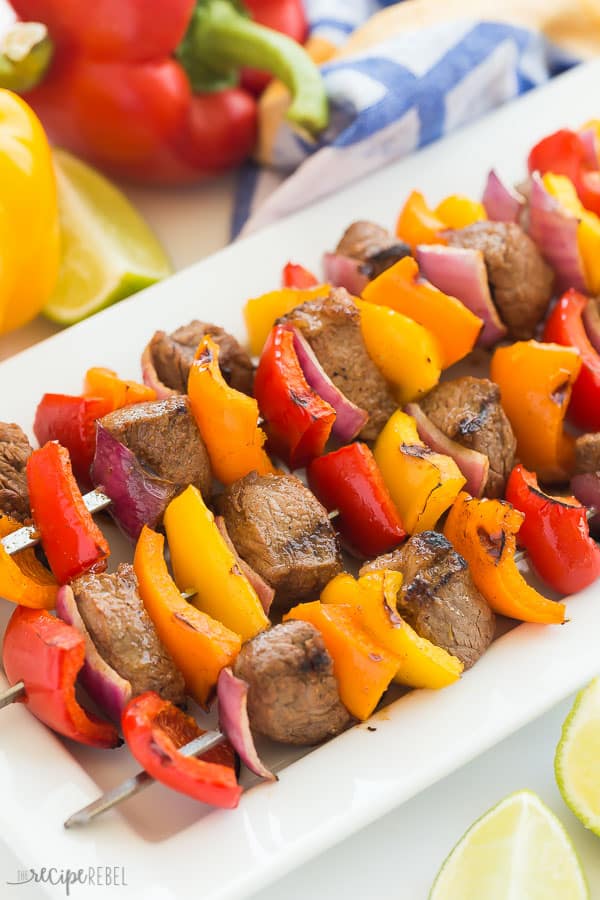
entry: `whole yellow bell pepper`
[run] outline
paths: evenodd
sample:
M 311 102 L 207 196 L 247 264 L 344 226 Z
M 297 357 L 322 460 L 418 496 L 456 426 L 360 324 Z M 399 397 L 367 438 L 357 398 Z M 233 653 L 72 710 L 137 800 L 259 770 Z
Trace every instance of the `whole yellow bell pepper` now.
M 369 354 L 386 379 L 392 384 L 396 401 L 401 405 L 418 399 L 433 388 L 438 383 L 441 373 L 441 350 L 435 337 L 424 327 L 406 316 L 388 307 L 356 300 L 361 314 L 361 333 Z
M 35 114 L 21 98 L 9 91 L 0 89 L 0 182 L 2 186 L 2 202 L 0 208 L 0 244 L 2 257 L 0 303 L 0 334 L 21 326 L 36 316 L 52 294 L 57 278 L 60 260 L 59 227 L 56 184 L 49 145 L 41 125 Z
M 546 189 L 559 203 L 561 207 L 578 219 L 577 236 L 578 247 L 583 265 L 586 285 L 589 292 L 595 294 L 600 293 L 600 217 L 594 213 L 585 209 L 578 196 L 574 184 L 565 176 L 548 173 L 543 176 L 543 182 Z
M 433 529 L 440 517 L 453 502 L 465 483 L 465 479 L 453 459 L 430 449 L 420 440 L 414 418 L 399 410 L 391 416 L 375 443 L 374 456 L 406 530 L 411 534 Z
M 320 596 L 323 604 L 350 605 L 359 611 L 362 625 L 381 646 L 399 658 L 400 664 L 394 678 L 395 682 L 416 688 L 438 689 L 455 682 L 463 671 L 463 663 L 445 650 L 422 638 L 399 615 L 396 608 L 397 596 L 402 584 L 402 573 L 390 570 L 383 570 L 362 575 L 357 581 L 349 574 L 339 574 L 326 587 Z
M 237 564 L 237 560 L 217 528 L 213 514 L 205 504 L 197 488 L 190 486 L 169 504 L 164 515 L 164 522 L 175 580 L 180 590 L 195 593 L 191 602 L 200 610 L 220 622 L 246 642 L 271 625 L 257 594 Z
M 328 296 L 332 287 L 326 283 L 315 287 L 303 289 L 293 288 L 282 288 L 248 300 L 244 307 L 244 317 L 248 334 L 249 344 L 251 354 L 257 356 L 261 353 L 270 331 L 278 318 L 288 313 L 297 306 L 307 301 Z

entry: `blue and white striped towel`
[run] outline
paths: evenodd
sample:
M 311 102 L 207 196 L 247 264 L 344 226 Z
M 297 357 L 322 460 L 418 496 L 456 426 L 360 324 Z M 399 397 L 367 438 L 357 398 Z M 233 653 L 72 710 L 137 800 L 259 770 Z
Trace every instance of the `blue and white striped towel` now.
M 443 24 L 400 35 L 354 55 L 325 64 L 322 69 L 331 106 L 331 123 L 316 145 L 306 141 L 284 122 L 279 128 L 273 149 L 273 170 L 250 163 L 240 171 L 232 224 L 232 236 L 250 233 L 378 168 L 411 152 L 556 75 L 579 61 L 549 43 L 541 34 L 499 22 L 465 20 Z M 382 0 L 306 0 L 312 32 L 336 44 L 343 44 L 349 33 L 387 3 Z

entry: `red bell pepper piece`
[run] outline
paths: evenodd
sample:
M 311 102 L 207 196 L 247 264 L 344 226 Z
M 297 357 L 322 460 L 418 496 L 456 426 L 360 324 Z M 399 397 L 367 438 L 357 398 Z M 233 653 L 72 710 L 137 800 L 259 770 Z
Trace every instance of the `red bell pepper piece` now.
M 73 475 L 67 450 L 56 442 L 49 442 L 40 449 L 33 452 L 27 462 L 27 481 L 33 518 L 51 569 L 59 584 L 65 584 L 86 571 L 104 571 L 110 550 L 107 541 L 87 509 Z
M 520 464 L 513 469 L 507 483 L 506 498 L 516 509 L 526 515 L 519 531 L 519 541 L 526 549 L 532 564 L 542 579 L 552 588 L 562 594 L 572 594 L 588 586 L 600 576 L 600 548 L 590 536 L 585 507 L 573 497 L 555 497 L 547 494 L 540 489 L 536 475 Z
M 291 288 L 306 289 L 318 285 L 319 281 L 312 273 L 301 265 L 288 262 L 283 269 L 282 278 L 282 287 L 287 288 Z
M 291 469 L 300 468 L 322 453 L 331 431 L 336 415 L 332 406 L 316 394 L 306 381 L 295 351 L 293 334 L 283 326 L 275 325 L 267 339 L 257 369 L 254 384 L 254 393 L 261 413 L 265 420 L 266 429 L 273 452 L 287 463 Z
M 203 732 L 192 718 L 154 692 L 149 691 L 130 701 L 123 713 L 122 720 L 123 735 L 132 754 L 145 770 L 157 780 L 171 788 L 204 803 L 224 808 L 235 808 L 238 804 L 242 789 L 237 782 L 234 766 L 235 758 L 231 745 L 225 743 L 207 752 L 202 758 L 186 757 L 178 752 L 180 747 L 200 736 Z
M 85 658 L 85 639 L 76 629 L 45 611 L 18 606 L 10 618 L 5 634 L 2 653 L 4 670 L 11 685 L 22 681 L 25 686 L 25 694 L 22 701 L 37 718 L 53 730 L 77 742 L 98 747 L 111 748 L 120 745 L 121 741 L 114 726 L 85 711 L 76 700 L 75 683 Z
M 561 129 L 543 139 L 531 149 L 528 159 L 528 167 L 530 172 L 538 171 L 543 175 L 549 172 L 568 177 L 575 186 L 580 199 L 585 208 L 600 215 L 600 176 L 596 167 L 591 166 L 587 156 L 585 145 L 579 134 L 568 129 Z
M 94 457 L 96 441 L 96 420 L 111 411 L 112 405 L 106 398 L 74 396 L 46 393 L 42 398 L 37 407 L 34 424 L 34 433 L 40 445 L 56 440 L 69 451 L 72 466 L 76 476 L 85 487 L 90 485 L 90 467 Z
M 302 45 L 307 37 L 308 25 L 303 0 L 244 0 L 244 5 L 255 21 L 262 25 L 287 35 Z M 257 69 L 243 69 L 241 83 L 248 90 L 257 95 L 263 91 L 271 79 L 271 74 Z
M 372 453 L 366 444 L 357 442 L 313 460 L 307 468 L 308 483 L 313 492 L 328 510 L 338 509 L 339 513 L 335 521 L 336 527 L 347 545 L 366 557 L 373 557 L 388 552 L 400 544 L 407 536 Z
M 181 183 L 226 170 L 244 160 L 254 148 L 257 130 L 257 110 L 255 96 L 237 86 L 239 66 L 249 66 L 269 71 L 284 81 L 294 97 L 287 117 L 312 133 L 321 131 L 327 124 L 327 102 L 322 80 L 316 65 L 294 39 L 260 25 L 240 12 L 238 0 L 98 0 L 90 4 L 75 0 L 11 0 L 19 18 L 38 21 L 48 28 L 44 54 L 36 46 L 18 63 L 7 61 L 0 84 L 24 92 L 54 141 L 119 176 L 143 181 Z M 270 11 L 256 0 L 260 18 L 273 18 Z M 277 4 L 292 9 L 292 0 Z M 276 21 L 286 21 L 277 13 Z
M 587 298 L 571 288 L 559 299 L 546 323 L 544 331 L 544 341 L 561 345 L 573 347 L 579 351 L 582 363 L 580 372 L 574 384 L 568 410 L 568 417 L 579 427 L 587 431 L 600 431 L 600 356 L 596 351 L 588 338 L 582 318 L 583 312 L 588 302 Z

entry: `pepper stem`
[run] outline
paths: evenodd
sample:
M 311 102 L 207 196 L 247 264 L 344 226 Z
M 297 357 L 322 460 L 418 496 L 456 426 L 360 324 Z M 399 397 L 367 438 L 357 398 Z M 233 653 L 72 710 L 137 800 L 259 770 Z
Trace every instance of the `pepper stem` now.
M 45 25 L 37 22 L 17 22 L 5 33 L 0 41 L 0 87 L 8 89 L 20 94 L 30 91 L 42 81 L 50 65 L 53 54 L 53 45 L 50 39 Z
M 328 123 L 328 106 L 323 80 L 317 67 L 303 48 L 288 36 L 257 24 L 236 9 L 231 0 L 201 0 L 198 4 L 184 40 L 177 53 L 196 90 L 220 89 L 231 70 L 246 66 L 268 71 L 283 82 L 292 93 L 292 102 L 286 115 L 290 120 L 313 134 L 322 131 Z

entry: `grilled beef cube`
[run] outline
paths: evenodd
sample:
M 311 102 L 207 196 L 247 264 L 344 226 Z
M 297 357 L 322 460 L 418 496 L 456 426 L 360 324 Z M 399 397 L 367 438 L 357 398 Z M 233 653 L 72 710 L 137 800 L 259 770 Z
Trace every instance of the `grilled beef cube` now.
M 346 290 L 342 288 L 334 288 L 328 297 L 309 301 L 298 306 L 278 321 L 296 326 L 310 344 L 324 370 L 338 388 L 348 399 L 369 414 L 369 419 L 359 435 L 366 440 L 375 440 L 390 416 L 397 407 L 386 380 L 368 354 L 362 337 L 360 323 L 360 311 Z
M 575 442 L 575 469 L 577 474 L 592 473 L 600 473 L 600 433 L 588 433 L 578 437 Z
M 211 470 L 208 454 L 190 409 L 187 397 L 181 395 L 162 400 L 136 404 L 119 409 L 107 415 L 100 420 L 101 425 L 135 454 L 140 463 L 161 479 L 174 483 L 173 497 L 190 484 L 196 485 L 204 497 L 209 497 L 211 490 Z
M 390 234 L 385 228 L 368 221 L 358 221 L 351 224 L 344 233 L 334 253 L 356 259 L 362 262 L 360 270 L 370 281 L 404 257 L 411 255 L 411 247 Z
M 332 660 L 317 629 L 309 623 L 298 621 L 288 621 L 258 635 L 244 645 L 234 665 L 234 674 L 248 683 L 248 713 L 252 729 L 282 743 L 302 745 L 315 744 L 340 732 L 350 722 L 350 715 L 340 700 Z
M 219 326 L 194 320 L 188 324 L 179 328 L 169 335 L 162 331 L 156 331 L 149 345 L 152 362 L 159 379 L 166 386 L 181 393 L 186 393 L 189 373 L 198 345 L 206 333 L 219 345 L 219 366 L 226 381 L 235 389 L 251 395 L 254 377 L 254 367 L 249 356 L 234 337 Z
M 542 319 L 548 307 L 553 291 L 554 275 L 551 269 L 544 261 L 535 244 L 519 225 L 514 223 L 492 222 L 479 222 L 446 234 L 449 246 L 479 250 L 483 254 L 492 296 L 510 336 L 516 339 L 529 339 L 533 337 L 537 325 Z
M 18 425 L 9 423 L 0 423 L 0 512 L 5 514 L 21 522 L 27 521 L 30 517 L 29 498 L 26 475 L 26 463 L 33 450 L 25 434 Z
M 467 669 L 471 667 L 485 651 L 494 637 L 495 617 L 487 602 L 475 586 L 466 562 L 443 535 L 432 531 L 427 531 L 412 536 L 402 547 L 363 566 L 360 573 L 382 569 L 391 569 L 403 573 L 404 581 L 398 596 L 397 611 L 419 635 L 459 658 Z
M 317 598 L 324 587 L 342 568 L 341 556 L 335 532 L 324 508 L 309 490 L 293 475 L 259 475 L 253 472 L 229 486 L 217 499 L 217 506 L 225 520 L 227 531 L 240 557 L 275 590 L 275 602 L 288 607 L 304 600 Z
M 185 697 L 185 686 L 183 678 L 165 647 L 161 643 L 151 620 L 144 607 L 138 591 L 137 579 L 131 565 L 120 564 L 115 574 L 86 574 L 75 580 L 71 585 L 80 614 L 100 655 L 123 678 L 131 683 L 133 697 L 147 691 L 155 691 L 163 698 L 177 704 L 183 704 Z
M 467 376 L 441 383 L 419 401 L 423 411 L 440 430 L 455 442 L 488 456 L 490 467 L 484 494 L 489 497 L 502 497 L 507 479 L 514 465 L 516 448 L 516 441 L 509 421 L 500 404 L 500 392 L 498 386 L 490 380 Z

